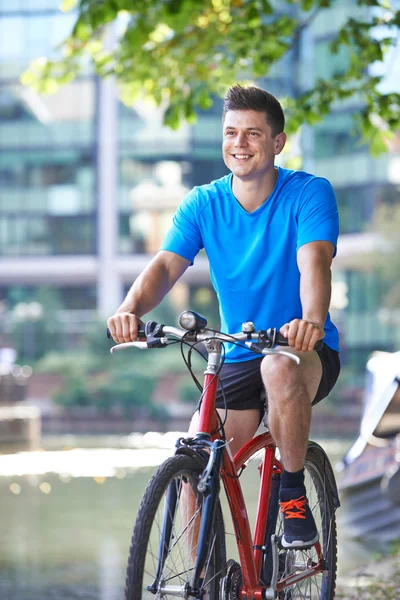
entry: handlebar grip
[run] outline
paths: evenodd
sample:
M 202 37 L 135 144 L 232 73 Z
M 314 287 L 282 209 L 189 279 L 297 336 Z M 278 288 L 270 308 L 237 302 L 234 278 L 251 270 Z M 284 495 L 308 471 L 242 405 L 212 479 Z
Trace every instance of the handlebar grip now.
M 140 324 L 138 330 L 138 340 L 146 340 L 145 327 L 145 325 L 144 324 Z M 110 331 L 108 327 L 106 333 L 108 339 L 113 339 Z
M 314 349 L 314 350 L 318 351 L 322 350 L 324 343 L 323 339 L 321 340 L 320 340 L 315 344 Z
M 320 340 L 315 344 L 314 349 L 314 350 L 318 351 L 322 350 L 324 343 L 323 339 L 321 340 Z
M 279 332 L 276 333 L 275 343 L 278 345 L 284 346 L 288 346 L 288 340 Z M 323 348 L 323 343 L 324 345 L 323 339 L 317 342 L 314 347 L 314 350 L 319 351 Z
M 284 346 L 288 346 L 288 339 L 283 336 L 279 331 L 276 332 L 275 343 L 278 345 Z

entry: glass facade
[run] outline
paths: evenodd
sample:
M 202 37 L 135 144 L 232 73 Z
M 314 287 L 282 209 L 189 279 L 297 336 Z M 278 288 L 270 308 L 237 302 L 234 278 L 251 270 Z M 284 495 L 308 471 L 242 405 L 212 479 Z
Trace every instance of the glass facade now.
M 337 53 L 333 54 L 330 48 L 330 39 L 319 41 L 314 54 L 315 59 L 314 66 L 314 76 L 318 79 L 320 78 L 329 79 L 334 76 L 339 75 L 343 75 L 349 66 L 349 55 L 347 49 L 341 46 Z
M 28 66 L 30 61 L 43 56 L 51 57 L 54 53 L 54 48 L 64 39 L 68 36 L 71 31 L 75 18 L 73 13 L 62 13 L 58 10 L 59 2 L 33 2 L 28 0 L 24 2 L 12 1 L 7 2 L 3 0 L 0 4 L 0 37 L 2 44 L 0 55 L 0 75 L 2 79 L 17 79 Z
M 57 11 L 60 6 L 60 0 L 0 0 L 0 12 L 6 15 L 8 13 L 37 13 L 41 11 Z
M 375 198 L 375 189 L 365 185 L 366 186 L 351 186 L 344 188 L 336 188 L 336 195 L 340 217 L 340 230 L 341 234 L 346 234 L 359 233 L 365 231 L 369 225 L 374 212 Z
M 363 6 L 359 6 L 355 0 L 336 0 L 331 5 L 329 9 L 318 11 L 316 17 L 312 20 L 311 29 L 314 36 L 319 38 L 330 37 L 338 32 L 339 29 L 343 26 L 350 16 L 355 19 L 360 18 L 366 14 L 367 8 Z
M 54 97 L 43 99 L 19 85 L 0 84 L 0 232 L 0 256 L 50 255 L 67 254 L 90 254 L 95 252 L 95 192 L 94 117 L 95 111 L 93 81 L 77 82 Z
M 9 1 L 1 0 L 0 5 L 0 37 L 1 41 L 0 62 L 0 257 L 10 257 L 95 254 L 96 248 L 95 149 L 95 116 L 96 110 L 95 83 L 93 78 L 83 79 L 65 87 L 52 96 L 40 96 L 19 83 L 19 77 L 33 59 L 43 56 L 51 56 L 54 48 L 70 33 L 75 17 L 70 13 L 63 14 L 58 9 L 60 3 L 52 1 Z
M 347 286 L 348 307 L 344 317 L 343 326 L 343 341 L 346 345 L 350 353 L 361 353 L 363 357 L 366 351 L 370 352 L 378 350 L 396 351 L 396 335 L 394 324 L 383 307 L 386 290 L 386 285 L 382 280 L 378 272 L 370 271 L 350 270 L 345 273 L 345 278 Z M 362 369 L 366 366 L 364 362 Z
M 97 309 L 96 281 L 82 283 L 83 277 L 77 278 L 62 275 L 63 265 L 48 270 L 48 260 L 95 256 L 97 244 L 96 167 L 96 83 L 94 77 L 88 75 L 48 96 L 40 96 L 32 90 L 21 85 L 19 78 L 31 61 L 42 56 L 54 57 L 56 46 L 69 35 L 75 19 L 74 13 L 60 13 L 58 0 L 0 0 L 0 260 L 6 268 L 0 270 L 0 310 L 2 317 L 1 333 L 13 331 L 20 319 L 28 322 L 32 319 L 31 308 L 43 312 L 50 308 L 57 311 L 61 339 L 68 343 L 73 341 L 67 334 L 74 332 L 80 337 L 86 326 L 86 315 L 78 325 L 66 314 L 87 314 Z M 28 339 L 31 330 L 29 326 L 23 335 Z M 36 260 L 41 261 L 38 266 L 32 268 Z M 6 273 L 12 273 L 8 282 Z M 20 274 L 13 276 L 15 268 Z M 56 282 L 60 277 L 65 283 Z
M 338 156 L 349 155 L 356 152 L 360 152 L 360 135 L 355 129 L 355 124 L 350 111 L 338 112 L 331 116 L 325 118 L 322 122 L 317 124 L 314 129 L 314 148 L 315 156 L 321 159 Z M 366 152 L 365 147 L 362 151 Z
M 119 226 L 118 250 L 120 254 L 153 254 L 157 251 L 168 228 L 176 208 L 182 199 L 194 185 L 201 185 L 228 173 L 221 156 L 222 130 L 221 121 L 221 101 L 217 99 L 212 110 L 206 114 L 200 113 L 196 124 L 190 127 L 184 123 L 178 131 L 173 131 L 162 124 L 162 113 L 157 109 L 144 105 L 137 105 L 133 110 L 119 104 L 118 128 Z

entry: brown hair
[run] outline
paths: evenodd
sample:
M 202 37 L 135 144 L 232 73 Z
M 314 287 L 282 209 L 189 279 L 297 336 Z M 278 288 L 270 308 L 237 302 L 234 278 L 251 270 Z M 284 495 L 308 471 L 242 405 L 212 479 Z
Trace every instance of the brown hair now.
M 234 110 L 251 110 L 265 113 L 267 123 L 271 128 L 273 138 L 284 131 L 285 121 L 284 113 L 281 105 L 277 99 L 270 93 L 254 86 L 248 86 L 246 87 L 236 84 L 229 89 L 225 97 L 222 118 L 224 122 L 227 111 Z

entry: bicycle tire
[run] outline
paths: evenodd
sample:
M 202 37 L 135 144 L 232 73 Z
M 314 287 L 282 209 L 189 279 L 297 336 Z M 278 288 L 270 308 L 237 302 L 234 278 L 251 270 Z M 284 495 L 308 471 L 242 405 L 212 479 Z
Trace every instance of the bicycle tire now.
M 335 512 L 335 501 L 330 479 L 332 471 L 330 464 L 323 450 L 316 444 L 308 447 L 305 460 L 305 482 L 309 504 L 314 516 L 320 536 L 320 542 L 326 567 L 323 572 L 299 582 L 280 592 L 278 596 L 279 600 L 301 600 L 305 598 L 309 600 L 333 600 L 335 596 L 337 565 L 337 534 Z M 279 559 L 280 569 L 278 582 L 284 578 L 299 571 L 299 566 L 318 562 L 315 546 L 307 550 L 284 549 L 279 552 Z M 278 536 L 282 535 L 283 529 L 283 522 L 280 514 L 277 521 L 276 532 Z
M 195 546 L 190 541 L 193 537 L 194 523 L 199 523 L 202 510 L 203 495 L 197 491 L 197 483 L 205 465 L 200 458 L 181 454 L 167 459 L 155 472 L 146 489 L 139 508 L 134 528 L 130 547 L 126 579 L 125 600 L 134 600 L 151 599 L 155 597 L 169 598 L 182 596 L 176 590 L 190 584 L 194 560 L 194 552 L 189 551 Z M 225 535 L 221 508 L 218 498 L 209 538 L 208 551 L 203 574 L 203 581 L 199 596 L 205 594 L 212 600 L 219 598 L 219 585 L 226 566 Z M 162 502 L 170 489 L 176 489 L 177 496 L 172 520 L 172 534 L 161 576 L 158 585 L 158 591 L 150 591 L 146 588 L 154 582 L 157 569 L 160 542 L 162 514 L 158 519 L 158 510 L 163 511 L 167 501 Z M 187 501 L 179 501 L 183 485 L 190 484 L 196 504 L 196 510 L 186 524 L 187 517 Z M 176 586 L 174 593 L 169 593 L 167 587 L 172 590 L 172 586 Z M 169 515 L 169 507 L 165 512 Z M 185 523 L 178 520 L 184 519 Z

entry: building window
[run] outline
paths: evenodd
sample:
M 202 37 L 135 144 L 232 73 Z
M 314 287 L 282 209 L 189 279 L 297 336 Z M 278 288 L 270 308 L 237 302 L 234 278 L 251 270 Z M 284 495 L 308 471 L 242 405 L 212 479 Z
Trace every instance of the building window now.
M 0 215 L 0 256 L 6 257 L 25 256 L 68 255 L 91 254 L 95 253 L 95 219 L 93 215 L 74 217 L 61 217 L 10 215 Z
M 365 231 L 373 215 L 375 204 L 375 200 L 374 189 L 370 187 L 365 186 L 361 187 L 352 187 L 335 189 L 336 198 L 337 200 L 340 219 L 340 230 L 342 234 L 347 234 L 361 232 Z
M 27 304 L 34 302 L 39 302 L 43 304 L 51 303 L 53 307 L 58 309 L 77 310 L 96 309 L 96 290 L 95 286 L 33 286 L 11 285 L 0 285 L 0 304 L 3 310 L 13 311 L 17 305 L 22 303 Z
M 71 33 L 76 17 L 74 13 L 61 13 L 53 0 L 41 9 L 47 12 L 40 12 L 40 2 L 29 0 L 17 2 L 13 0 L 1 0 L 0 5 L 0 11 L 10 11 L 11 15 L 2 15 L 0 19 L 0 38 L 2 42 L 2 48 L 0 58 L 0 68 L 1 78 L 13 78 L 18 79 L 21 74 L 29 65 L 31 61 L 41 56 L 54 56 L 56 47 Z M 32 15 L 22 14 L 15 14 L 17 10 L 26 11 L 31 11 Z M 35 11 L 31 10 L 34 3 Z

